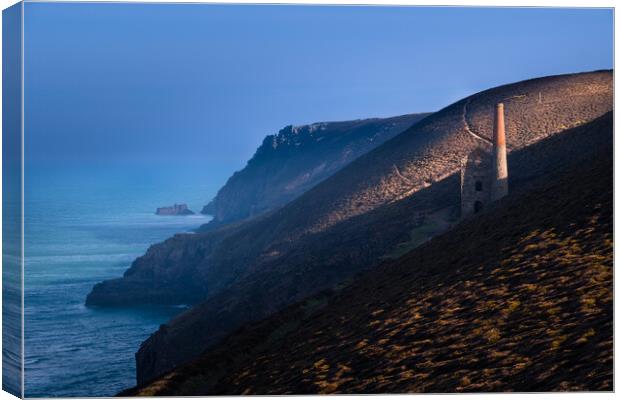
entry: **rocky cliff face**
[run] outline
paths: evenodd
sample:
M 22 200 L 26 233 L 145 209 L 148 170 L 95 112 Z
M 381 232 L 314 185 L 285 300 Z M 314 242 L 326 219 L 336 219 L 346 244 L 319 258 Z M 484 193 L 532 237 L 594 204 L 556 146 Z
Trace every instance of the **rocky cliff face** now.
M 145 255 L 134 262 L 123 278 L 97 285 L 89 296 L 87 304 L 116 305 L 155 302 L 167 303 L 204 301 L 173 320 L 143 343 L 136 357 L 139 382 L 143 382 L 195 356 L 241 325 L 267 316 L 294 302 L 350 278 L 361 270 L 372 267 L 385 258 L 396 257 L 450 227 L 458 219 L 459 197 L 458 171 L 461 159 L 480 143 L 481 138 L 491 138 L 493 106 L 501 99 L 506 107 L 507 137 L 509 153 L 515 152 L 572 127 L 578 127 L 610 111 L 613 107 L 611 71 L 596 72 L 536 79 L 491 89 L 462 100 L 434 114 L 354 161 L 287 205 L 246 222 L 234 224 L 192 235 L 181 235 L 153 247 Z M 552 168 L 555 163 L 551 157 L 535 157 L 523 162 L 509 161 L 511 188 L 516 179 L 527 180 Z M 571 157 L 579 157 L 582 144 L 571 147 Z
M 545 159 L 552 160 L 546 173 L 515 181 L 510 195 L 481 215 L 464 221 L 451 231 L 393 261 L 385 263 L 351 282 L 347 287 L 306 299 L 263 321 L 245 326 L 193 361 L 142 387 L 128 391 L 122 395 L 268 395 L 334 393 L 426 393 L 515 391 L 526 392 L 555 391 L 611 391 L 613 387 L 613 121 L 611 113 L 595 122 L 573 129 L 512 154 L 511 165 L 518 166 Z
M 284 205 L 331 175 L 361 155 L 378 146 L 430 114 L 420 113 L 382 119 L 377 118 L 342 122 L 328 122 L 302 126 L 287 126 L 277 134 L 267 136 L 245 168 L 235 173 L 219 191 L 214 199 L 202 209 L 202 213 L 213 215 L 213 225 L 244 219 Z

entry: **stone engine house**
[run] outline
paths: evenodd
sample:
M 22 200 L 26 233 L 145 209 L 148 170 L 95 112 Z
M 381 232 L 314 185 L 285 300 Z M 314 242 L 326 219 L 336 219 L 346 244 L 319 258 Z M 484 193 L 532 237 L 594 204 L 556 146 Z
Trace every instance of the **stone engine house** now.
M 504 118 L 504 105 L 500 103 L 496 105 L 494 122 L 493 143 L 490 149 L 480 146 L 471 152 L 461 163 L 461 216 L 464 217 L 481 212 L 490 203 L 500 199 L 508 194 L 508 175 Z
M 491 153 L 481 147 L 473 151 L 462 161 L 461 174 L 461 213 L 462 217 L 480 212 L 485 206 L 491 202 L 492 162 Z

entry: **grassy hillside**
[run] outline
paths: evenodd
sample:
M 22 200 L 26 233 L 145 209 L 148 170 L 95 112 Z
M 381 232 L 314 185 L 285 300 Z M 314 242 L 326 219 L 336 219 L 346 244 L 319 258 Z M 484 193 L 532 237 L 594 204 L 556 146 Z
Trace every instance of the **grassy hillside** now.
M 435 238 L 399 258 L 385 263 L 352 281 L 348 286 L 309 298 L 261 322 L 245 326 L 194 361 L 142 387 L 123 394 L 156 395 L 356 393 L 388 393 L 408 392 L 613 390 L 612 336 L 613 296 L 613 159 L 612 148 L 613 121 L 610 113 L 595 122 L 543 141 L 512 157 L 512 164 L 552 158 L 556 160 L 545 174 L 513 181 L 513 192 L 481 215 L 465 220 L 449 232 Z M 556 158 L 559 153 L 572 150 L 569 158 Z
M 213 215 L 214 219 L 209 225 L 210 227 L 254 216 L 286 204 L 340 169 L 361 155 L 380 145 L 430 114 L 426 113 L 418 113 L 389 118 L 377 118 L 339 122 L 324 122 L 301 126 L 288 126 L 275 135 L 268 135 L 254 155 L 243 169 L 234 173 L 209 204 L 201 212 Z
M 426 118 L 411 128 L 357 159 L 286 206 L 248 221 L 191 235 L 178 235 L 161 244 L 152 246 L 145 255 L 134 262 L 123 278 L 104 282 L 95 286 L 87 301 L 89 305 L 124 306 L 141 303 L 192 303 L 194 307 L 168 323 L 142 345 L 137 355 L 138 382 L 142 382 L 192 358 L 227 334 L 245 323 L 263 318 L 293 303 L 339 283 L 387 258 L 396 257 L 449 228 L 459 220 L 459 180 L 457 172 L 461 159 L 480 143 L 485 131 L 475 132 L 475 121 L 492 120 L 492 106 L 498 98 L 504 99 L 508 126 L 509 162 L 511 185 L 537 177 L 565 160 L 581 157 L 589 139 L 579 136 L 579 143 L 565 145 L 563 150 L 522 160 L 521 150 L 544 138 L 553 138 L 570 126 L 581 126 L 612 109 L 612 72 L 603 71 L 537 79 L 494 88 L 458 102 Z M 549 104 L 542 114 L 535 93 L 542 93 Z M 530 93 L 527 102 L 520 97 L 523 93 Z

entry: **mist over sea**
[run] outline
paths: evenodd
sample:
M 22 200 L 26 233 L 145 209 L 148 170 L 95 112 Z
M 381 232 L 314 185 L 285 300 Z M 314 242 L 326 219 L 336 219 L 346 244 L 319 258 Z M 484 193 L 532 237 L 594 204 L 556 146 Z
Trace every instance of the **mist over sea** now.
M 177 233 L 190 232 L 211 219 L 199 214 L 193 216 L 155 216 L 155 207 L 184 202 L 197 214 L 224 181 L 224 173 L 209 177 L 210 172 L 178 167 L 145 168 L 59 167 L 26 167 L 25 204 L 25 395 L 29 397 L 84 396 L 110 396 L 125 388 L 135 385 L 135 370 L 134 353 L 142 342 L 163 323 L 184 309 L 183 305 L 164 307 L 142 307 L 126 309 L 85 308 L 84 300 L 94 284 L 106 279 L 120 277 L 135 258 L 143 254 L 149 246 Z

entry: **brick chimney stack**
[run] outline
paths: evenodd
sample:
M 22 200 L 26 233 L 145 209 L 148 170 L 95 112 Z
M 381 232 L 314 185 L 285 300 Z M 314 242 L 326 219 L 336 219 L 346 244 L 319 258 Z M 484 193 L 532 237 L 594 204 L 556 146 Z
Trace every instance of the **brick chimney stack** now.
M 493 171 L 491 193 L 491 200 L 495 201 L 507 195 L 508 193 L 508 172 L 507 161 L 506 142 L 504 118 L 504 107 L 503 103 L 497 103 L 495 111 L 493 143 Z

